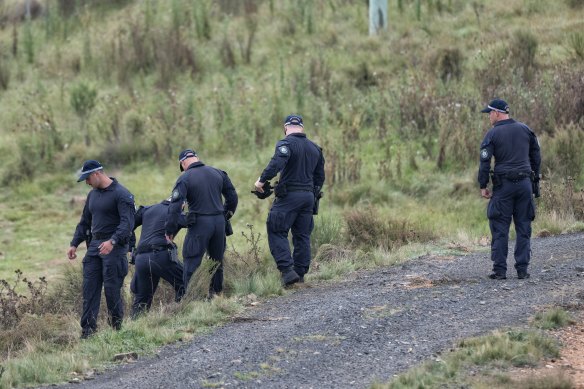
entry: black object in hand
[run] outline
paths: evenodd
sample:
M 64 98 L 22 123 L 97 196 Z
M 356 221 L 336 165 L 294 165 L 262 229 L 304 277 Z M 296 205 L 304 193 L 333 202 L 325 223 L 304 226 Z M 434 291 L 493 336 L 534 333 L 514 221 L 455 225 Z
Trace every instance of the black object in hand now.
M 260 199 L 264 199 L 268 197 L 273 193 L 273 189 L 269 181 L 265 181 L 263 188 L 264 192 L 260 192 L 256 190 L 250 192 Z

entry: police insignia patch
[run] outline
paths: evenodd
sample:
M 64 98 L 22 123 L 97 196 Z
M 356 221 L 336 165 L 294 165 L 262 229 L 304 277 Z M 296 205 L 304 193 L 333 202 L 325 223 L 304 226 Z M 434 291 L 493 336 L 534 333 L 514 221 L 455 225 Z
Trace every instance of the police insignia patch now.
M 287 147 L 285 146 L 280 146 L 279 149 L 278 149 L 281 154 L 288 154 L 289 151 Z
M 486 149 L 482 149 L 480 154 L 482 159 L 487 159 L 488 157 L 488 151 Z
M 172 197 L 171 195 L 172 201 L 175 201 L 179 199 L 180 195 L 179 191 L 177 190 L 179 189 L 175 189 L 172 193 Z

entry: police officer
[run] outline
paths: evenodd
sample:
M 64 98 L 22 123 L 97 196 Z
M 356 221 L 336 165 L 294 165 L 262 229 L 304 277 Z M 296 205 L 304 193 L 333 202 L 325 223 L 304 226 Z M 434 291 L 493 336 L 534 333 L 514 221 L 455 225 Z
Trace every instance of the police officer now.
M 199 159 L 196 152 L 191 149 L 186 149 L 179 154 L 179 169 L 184 172 L 177 180 L 171 195 L 171 201 L 165 227 L 167 239 L 171 242 L 179 228 L 179 219 L 183 202 L 187 201 L 189 210 L 187 218 L 188 229 L 183 246 L 183 257 L 184 265 L 183 282 L 186 289 L 192 275 L 200 265 L 203 256 L 206 251 L 210 258 L 219 263 L 217 269 L 213 275 L 209 292 L 211 296 L 220 293 L 223 289 L 223 261 L 226 244 L 226 236 L 225 232 L 226 220 L 229 220 L 236 210 L 238 199 L 236 191 L 226 172 L 204 164 Z M 223 205 L 222 195 L 226 201 Z
M 531 224 L 535 217 L 535 207 L 532 184 L 539 179 L 541 159 L 539 143 L 534 133 L 527 125 L 510 118 L 508 105 L 504 100 L 494 99 L 481 112 L 488 113 L 490 122 L 493 127 L 486 134 L 480 148 L 480 163 L 478 178 L 482 197 L 490 199 L 487 209 L 487 215 L 492 236 L 491 247 L 491 259 L 493 263 L 493 273 L 488 276 L 492 279 L 506 279 L 509 227 L 513 218 L 517 237 L 514 254 L 516 271 L 519 279 L 529 278 L 528 268 L 531 252 L 530 246 Z M 493 188 L 492 193 L 487 187 L 491 165 L 491 160 L 494 156 L 495 162 L 492 174 Z
M 108 322 L 116 331 L 121 328 L 123 317 L 123 302 L 121 296 L 123 281 L 128 271 L 128 264 L 127 260 L 128 244 L 134 225 L 134 196 L 114 178 L 108 176 L 104 173 L 102 165 L 97 161 L 88 159 L 83 165 L 78 182 L 85 180 L 86 184 L 93 188 L 88 194 L 79 224 L 77 226 L 67 254 L 70 260 L 77 258 L 76 249 L 81 242 L 88 241 L 88 249 L 83 261 L 83 311 L 80 324 L 82 328 L 81 338 L 86 338 L 94 333 L 97 328 L 97 320 L 100 304 L 102 285 L 104 289 L 109 317 Z
M 285 138 L 277 142 L 274 155 L 255 184 L 257 192 L 263 193 L 265 183 L 280 173 L 279 182 L 275 189 L 276 198 L 268 215 L 267 224 L 268 241 L 271 253 L 275 260 L 281 275 L 282 282 L 285 286 L 304 281 L 304 275 L 308 272 L 311 260 L 310 243 L 310 236 L 314 226 L 313 221 L 313 213 L 315 209 L 315 202 L 325 179 L 323 154 L 321 148 L 306 137 L 301 116 L 293 114 L 286 117 L 284 124 L 284 130 Z M 291 229 L 294 250 L 291 255 L 288 239 L 289 230 Z
M 185 292 L 183 277 L 183 265 L 178 261 L 176 245 L 169 243 L 165 236 L 165 224 L 171 199 L 149 206 L 140 206 L 135 215 L 135 228 L 142 226 L 139 244 L 133 251 L 135 266 L 135 272 L 131 284 L 131 290 L 134 295 L 132 310 L 133 319 L 145 311 L 149 310 L 160 279 L 161 278 L 168 282 L 175 290 L 175 301 L 179 302 Z M 186 228 L 186 217 L 181 213 L 178 220 L 178 228 Z

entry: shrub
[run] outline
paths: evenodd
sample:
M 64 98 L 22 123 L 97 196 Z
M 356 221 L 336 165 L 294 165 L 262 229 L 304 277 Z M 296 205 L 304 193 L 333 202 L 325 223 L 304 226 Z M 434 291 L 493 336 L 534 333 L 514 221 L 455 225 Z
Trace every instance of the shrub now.
M 526 81 L 531 81 L 534 76 L 536 65 L 536 56 L 538 43 L 537 39 L 533 33 L 519 30 L 515 32 L 509 46 L 509 50 L 510 54 L 509 59 L 512 66 L 517 70 L 521 70 L 523 79 Z
M 78 324 L 76 320 L 68 316 L 50 314 L 36 315 L 27 313 L 22 316 L 17 326 L 0 332 L 0 355 L 5 356 L 27 347 L 32 347 L 41 342 L 46 342 L 54 346 L 66 346 L 74 343 L 78 340 L 77 331 Z
M 7 59 L 4 57 L 0 57 L 0 89 L 5 90 L 7 90 L 9 85 L 11 74 L 10 70 L 10 66 Z
M 228 251 L 229 260 L 226 262 L 226 266 L 230 267 L 233 274 L 245 274 L 246 278 L 261 271 L 262 269 L 263 258 L 262 249 L 262 234 L 258 232 L 254 231 L 254 226 L 251 224 L 247 224 L 248 232 L 241 231 L 241 234 L 244 238 L 248 248 L 243 252 L 237 251 L 234 246 Z
M 568 46 L 569 50 L 577 60 L 584 60 L 584 33 L 576 32 L 569 35 L 568 40 Z
M 544 161 L 544 166 L 553 176 L 578 178 L 582 175 L 584 167 L 584 154 L 581 152 L 584 148 L 584 132 L 575 125 L 568 125 L 568 126 L 557 129 L 553 137 L 542 137 L 545 147 L 543 150 L 547 156 Z
M 236 62 L 235 55 L 231 44 L 227 36 L 225 36 L 222 43 L 220 50 L 220 55 L 223 66 L 227 68 L 235 68 Z
M 44 298 L 47 287 L 46 279 L 42 277 L 33 282 L 23 278 L 23 274 L 21 270 L 16 270 L 16 280 L 11 283 L 4 279 L 0 279 L 0 329 L 4 330 L 15 327 L 23 316 L 28 313 L 33 314 L 40 313 L 44 308 Z M 21 283 L 24 283 L 28 291 L 28 295 L 22 294 L 18 291 L 21 287 Z
M 97 95 L 97 90 L 91 85 L 85 82 L 81 81 L 72 88 L 70 94 L 70 104 L 76 114 L 81 120 L 81 125 L 84 136 L 86 146 L 90 146 L 91 140 L 86 122 L 88 117 L 95 106 Z
M 337 241 L 342 232 L 342 224 L 340 219 L 336 215 L 320 212 L 322 213 L 314 218 L 314 229 L 311 235 L 311 241 L 312 251 L 316 252 L 321 245 L 332 243 Z
M 411 242 L 418 241 L 428 241 L 434 238 L 433 234 L 429 231 L 413 225 L 408 221 L 404 219 L 396 219 L 389 217 L 383 217 L 377 213 L 376 209 L 372 207 L 368 207 L 364 209 L 356 209 L 349 212 L 345 215 L 345 219 L 347 227 L 346 236 L 346 241 L 352 245 L 359 247 L 392 249 Z
M 581 8 L 584 7 L 584 0 L 566 0 L 566 2 L 570 8 L 575 9 Z
M 68 314 L 72 313 L 81 314 L 82 310 L 82 285 L 83 281 L 82 266 L 70 265 L 64 267 L 61 280 L 55 282 L 55 283 L 46 297 L 46 305 L 49 309 L 50 313 L 59 314 Z
M 538 328 L 545 329 L 553 329 L 563 327 L 574 322 L 571 318 L 568 312 L 567 312 L 561 308 L 555 308 L 545 312 L 538 312 L 535 316 L 533 321 L 533 325 Z
M 478 85 L 480 89 L 483 101 L 489 101 L 495 96 L 502 96 L 500 89 L 502 85 L 504 85 L 509 78 L 508 51 L 504 47 L 499 47 L 486 54 L 484 58 L 485 62 L 484 66 L 476 69 L 474 77 L 476 85 Z M 505 94 L 507 101 L 512 99 Z
M 459 48 L 446 48 L 440 50 L 437 54 L 434 60 L 434 67 L 443 82 L 447 82 L 453 79 L 460 80 L 462 74 L 463 54 Z
M 552 176 L 547 180 L 541 181 L 541 196 L 540 203 L 542 211 L 552 216 L 552 218 L 562 218 L 570 220 L 584 220 L 584 190 L 578 191 L 574 190 L 574 179 L 570 177 L 566 177 L 561 180 L 556 179 Z
M 553 97 L 553 108 L 554 118 L 557 124 L 563 125 L 576 124 L 581 130 L 584 125 L 584 66 L 578 66 L 564 65 L 555 69 L 553 82 L 550 93 Z

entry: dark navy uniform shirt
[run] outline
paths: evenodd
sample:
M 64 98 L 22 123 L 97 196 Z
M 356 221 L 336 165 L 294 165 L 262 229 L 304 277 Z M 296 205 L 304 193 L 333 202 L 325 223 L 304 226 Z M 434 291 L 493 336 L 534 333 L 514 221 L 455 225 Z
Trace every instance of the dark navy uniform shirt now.
M 539 177 L 541 160 L 539 143 L 533 131 L 526 124 L 510 119 L 498 121 L 487 133 L 481 145 L 480 156 L 480 164 L 478 178 L 481 190 L 486 188 L 489 180 L 489 173 L 491 165 L 491 158 L 494 157 L 495 161 L 494 173 L 497 175 L 502 175 L 506 173 L 529 173 L 533 171 L 537 177 Z
M 149 206 L 141 206 L 137 211 L 135 217 L 135 228 L 142 226 L 138 248 L 150 246 L 166 246 L 168 243 L 165 236 L 165 224 L 168 213 L 170 202 L 165 200 L 160 203 Z M 178 224 L 179 228 L 186 228 L 186 219 L 184 214 L 180 214 L 178 220 Z
M 200 161 L 191 164 L 178 179 L 173 190 L 165 230 L 168 235 L 175 235 L 178 230 L 178 219 L 181 212 L 183 202 L 186 200 L 188 204 L 189 212 L 198 215 L 215 215 L 224 214 L 228 212 L 234 213 L 238 203 L 238 197 L 234 187 L 226 172 L 220 170 L 210 166 L 205 165 Z M 225 200 L 225 205 L 222 201 L 222 194 Z
M 324 158 L 320 147 L 308 139 L 304 133 L 292 133 L 285 138 L 277 142 L 275 152 L 268 165 L 261 174 L 259 181 L 263 183 L 273 178 L 280 172 L 280 177 L 279 182 L 287 186 L 304 187 L 311 189 L 314 187 L 322 187 L 325 179 L 324 164 Z
M 82 214 L 81 219 L 75 231 L 71 246 L 77 247 L 82 242 L 86 240 L 88 231 L 92 234 L 98 234 L 114 240 L 120 245 L 128 243 L 134 227 L 134 214 L 135 212 L 133 195 L 114 178 L 112 178 L 113 182 L 105 189 L 92 189 L 89 193 Z

